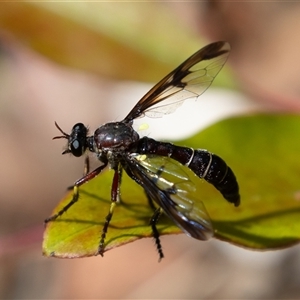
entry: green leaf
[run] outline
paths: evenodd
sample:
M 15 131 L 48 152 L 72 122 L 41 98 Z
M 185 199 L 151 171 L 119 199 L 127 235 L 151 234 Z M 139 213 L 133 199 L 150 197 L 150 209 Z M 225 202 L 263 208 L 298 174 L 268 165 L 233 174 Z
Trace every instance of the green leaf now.
M 256 249 L 268 249 L 285 247 L 299 242 L 300 236 L 300 162 L 299 158 L 300 150 L 300 117 L 296 115 L 253 115 L 255 116 L 239 117 L 223 121 L 212 126 L 191 139 L 187 139 L 182 143 L 194 147 L 201 147 L 206 148 L 222 157 L 234 171 L 240 185 L 241 205 L 237 208 L 228 208 L 227 204 L 216 198 L 204 203 L 213 221 L 216 232 L 215 237 L 245 247 Z
M 175 143 L 191 147 L 208 149 L 223 158 L 235 173 L 240 185 L 241 199 L 241 205 L 237 208 L 228 203 L 213 186 L 200 179 L 197 188 L 199 201 L 203 201 L 215 230 L 215 238 L 229 242 L 239 246 L 255 249 L 272 249 L 286 247 L 299 242 L 300 236 L 300 164 L 299 160 L 300 146 L 300 117 L 293 115 L 254 115 L 234 118 L 222 121 L 208 128 L 191 138 Z M 94 255 L 97 249 L 103 224 L 110 207 L 110 191 L 112 175 L 112 171 L 107 171 L 83 186 L 80 190 L 80 200 L 75 204 L 59 219 L 47 225 L 44 237 L 43 250 L 45 255 L 60 257 L 78 257 Z M 148 237 L 152 235 L 149 220 L 153 213 L 148 205 L 142 189 L 125 175 L 122 184 L 122 203 L 117 205 L 108 232 L 106 242 L 106 251 L 113 248 L 133 241 L 143 237 Z M 160 234 L 172 234 L 182 232 L 164 216 L 157 225 Z M 72 193 L 68 194 L 55 209 L 54 214 L 71 199 Z
M 99 245 L 101 231 L 110 208 L 110 193 L 113 171 L 109 170 L 104 172 L 97 177 L 86 184 L 80 190 L 80 200 L 75 204 L 60 218 L 55 221 L 48 224 L 44 236 L 43 250 L 45 255 L 49 256 L 64 257 L 70 258 L 95 255 Z M 116 206 L 112 220 L 107 234 L 105 251 L 110 249 L 136 240 L 143 237 L 151 237 L 152 233 L 149 222 L 153 212 L 149 206 L 142 189 L 124 173 L 121 189 L 121 195 L 122 203 Z M 161 234 L 181 233 L 180 229 L 175 226 L 164 216 L 157 226 Z M 72 199 L 72 191 L 60 202 L 53 212 L 53 214 L 57 212 Z

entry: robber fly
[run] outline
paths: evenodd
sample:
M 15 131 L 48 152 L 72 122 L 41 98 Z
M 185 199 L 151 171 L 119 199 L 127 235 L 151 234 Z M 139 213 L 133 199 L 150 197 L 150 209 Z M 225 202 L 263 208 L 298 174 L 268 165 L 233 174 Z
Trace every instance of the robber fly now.
M 156 224 L 163 212 L 171 219 L 188 235 L 200 240 L 205 240 L 213 235 L 213 228 L 208 215 L 201 200 L 189 195 L 189 190 L 194 188 L 192 182 L 189 177 L 185 175 L 184 168 L 189 168 L 198 176 L 214 186 L 228 202 L 238 206 L 240 202 L 239 189 L 234 173 L 220 157 L 206 150 L 183 147 L 145 137 L 140 138 L 138 133 L 133 128 L 134 119 L 144 116 L 159 117 L 172 112 L 187 99 L 196 98 L 208 88 L 226 61 L 229 54 L 230 48 L 229 43 L 220 41 L 208 45 L 201 49 L 185 61 L 157 84 L 144 96 L 139 101 L 122 121 L 107 123 L 97 128 L 93 135 L 88 135 L 88 128 L 80 122 L 74 125 L 70 134 L 65 133 L 55 122 L 55 125 L 63 135 L 54 137 L 54 139 L 64 138 L 68 140 L 67 147 L 63 154 L 70 153 L 78 158 L 87 151 L 94 152 L 102 164 L 90 173 L 88 157 L 85 162 L 85 175 L 74 183 L 72 200 L 57 213 L 46 219 L 45 223 L 54 220 L 68 210 L 79 199 L 79 187 L 83 184 L 97 176 L 105 167 L 110 166 L 114 171 L 111 190 L 111 205 L 103 226 L 97 253 L 103 256 L 105 249 L 105 242 L 106 236 L 116 203 L 119 199 L 121 179 L 123 170 L 144 189 L 150 205 L 154 211 L 150 223 L 160 259 L 164 257 Z

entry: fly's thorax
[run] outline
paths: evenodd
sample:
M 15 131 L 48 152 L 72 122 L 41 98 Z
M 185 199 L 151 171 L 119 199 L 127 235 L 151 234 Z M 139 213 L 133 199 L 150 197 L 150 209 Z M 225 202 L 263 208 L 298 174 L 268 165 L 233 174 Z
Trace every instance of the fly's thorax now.
M 126 123 L 122 122 L 110 122 L 112 123 L 107 123 L 97 129 L 94 134 L 94 147 L 97 153 L 102 151 L 107 152 L 113 152 L 126 151 L 134 143 L 139 140 L 139 136 L 137 132 L 132 128 L 131 124 Z

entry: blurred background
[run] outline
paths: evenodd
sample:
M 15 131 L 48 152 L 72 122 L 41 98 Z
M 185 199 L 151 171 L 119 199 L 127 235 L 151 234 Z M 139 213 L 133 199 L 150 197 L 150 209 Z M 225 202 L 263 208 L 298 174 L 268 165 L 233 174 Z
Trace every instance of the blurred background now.
M 291 298 L 300 297 L 300 265 L 299 246 L 275 252 L 255 252 L 239 248 L 214 240 L 202 243 L 182 235 L 161 237 L 166 257 L 161 263 L 157 263 L 157 256 L 151 239 L 144 239 L 108 252 L 104 258 L 99 257 L 71 260 L 62 260 L 43 257 L 41 248 L 44 219 L 49 216 L 68 186 L 82 174 L 83 160 L 61 155 L 63 144 L 51 140 L 58 132 L 54 125 L 55 120 L 67 133 L 76 122 L 88 124 L 92 131 L 107 121 L 121 120 L 149 88 L 193 53 L 210 42 L 224 40 L 231 44 L 232 49 L 229 61 L 202 99 L 216 97 L 229 99 L 221 109 L 202 113 L 211 117 L 205 124 L 196 124 L 197 129 L 225 116 L 253 111 L 298 112 L 300 105 L 300 66 L 298 59 L 300 44 L 299 26 L 300 4 L 296 2 L 208 2 L 80 2 L 51 3 L 38 1 L 30 3 L 0 3 L 0 114 L 1 160 L 0 179 L 0 298 L 12 299 L 87 298 Z M 170 139 L 171 125 L 164 125 L 156 136 L 153 126 L 151 136 Z M 192 123 L 177 111 L 172 120 Z M 186 136 L 193 130 L 187 125 Z

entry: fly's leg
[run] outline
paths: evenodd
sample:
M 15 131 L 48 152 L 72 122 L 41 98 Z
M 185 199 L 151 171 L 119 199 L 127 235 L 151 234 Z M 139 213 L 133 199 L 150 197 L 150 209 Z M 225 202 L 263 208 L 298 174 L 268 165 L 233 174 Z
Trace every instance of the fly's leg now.
M 152 199 L 148 194 L 145 188 L 144 190 L 147 197 L 148 203 L 152 210 L 155 211 L 156 211 L 157 208 L 156 208 Z M 164 166 L 161 166 L 161 167 L 156 174 L 157 176 L 158 177 L 154 180 L 152 181 L 155 183 L 156 183 L 159 177 L 162 173 L 163 172 Z
M 158 231 L 156 225 L 159 219 L 163 212 L 162 208 L 156 208 L 152 199 L 145 189 L 145 191 L 148 199 L 148 202 L 150 206 L 154 211 L 154 213 L 151 219 L 150 220 L 150 225 L 152 229 L 153 235 L 158 253 L 159 255 L 159 262 L 164 257 Z M 158 171 L 156 175 L 157 175 L 157 179 L 153 182 L 156 182 L 158 178 L 161 174 L 164 168 L 163 165 Z
M 98 254 L 103 255 L 105 251 L 105 242 L 106 236 L 108 229 L 109 224 L 112 218 L 114 210 L 116 204 L 119 200 L 120 196 L 120 186 L 122 174 L 122 170 L 121 166 L 117 166 L 114 170 L 114 174 L 113 179 L 111 190 L 111 203 L 108 215 L 106 216 L 105 221 L 100 238 L 100 241 L 98 249 Z
M 128 175 L 135 181 L 144 188 L 145 193 L 147 197 L 149 205 L 153 210 L 154 212 L 153 216 L 151 218 L 149 223 L 152 229 L 152 231 L 156 246 L 159 256 L 159 261 L 164 257 L 158 231 L 156 225 L 160 217 L 163 212 L 163 209 L 159 207 L 160 208 L 156 208 L 154 204 L 153 200 L 145 188 L 145 186 L 143 182 L 131 172 L 131 170 L 128 166 L 124 165 L 124 167 Z
M 105 164 L 97 168 L 91 172 L 87 174 L 80 179 L 75 182 L 73 186 L 73 195 L 72 200 L 57 213 L 46 219 L 45 220 L 44 222 L 45 224 L 56 219 L 68 210 L 72 205 L 78 201 L 79 195 L 79 186 L 80 186 L 85 183 L 97 176 L 107 165 L 108 164 Z
M 147 193 L 145 190 L 145 193 L 147 197 L 148 203 L 152 210 L 155 211 L 156 211 L 157 208 L 156 208 L 152 199 Z
M 120 190 L 121 183 L 122 179 L 122 175 L 123 169 L 121 166 L 119 166 L 118 171 L 118 188 L 116 198 L 118 203 L 121 203 L 122 202 Z
M 84 163 L 84 167 L 83 176 L 84 177 L 89 173 L 90 169 L 90 165 L 89 156 L 86 156 Z M 74 185 L 69 186 L 68 185 L 67 190 L 70 190 L 74 189 L 75 183 Z
M 150 225 L 152 229 L 153 235 L 158 253 L 159 255 L 159 262 L 164 256 L 164 254 L 163 253 L 158 231 L 156 225 L 160 217 L 163 212 L 162 208 L 157 208 L 154 213 L 150 220 Z
M 159 261 L 164 257 L 158 231 L 156 227 L 156 225 L 163 211 L 162 208 L 156 208 L 154 204 L 153 200 L 147 192 L 148 191 L 144 190 L 147 197 L 148 203 L 154 212 L 154 213 L 150 220 L 150 225 L 152 229 L 153 235 L 158 253 L 159 253 Z M 161 172 L 158 172 L 157 175 L 159 176 Z
M 89 156 L 86 156 L 84 163 L 84 169 L 83 176 L 87 175 L 90 171 L 90 165 Z

